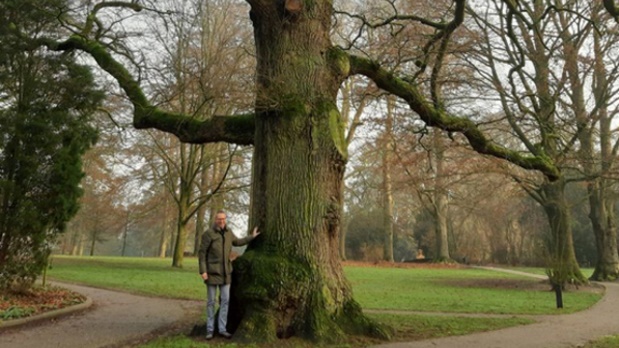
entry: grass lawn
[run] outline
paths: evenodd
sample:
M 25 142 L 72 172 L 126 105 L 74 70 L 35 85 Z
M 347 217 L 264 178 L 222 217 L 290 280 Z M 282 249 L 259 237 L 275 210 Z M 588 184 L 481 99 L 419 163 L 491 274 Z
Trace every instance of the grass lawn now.
M 53 256 L 48 276 L 53 279 L 111 289 L 116 289 L 137 294 L 160 297 L 184 299 L 205 299 L 206 293 L 202 279 L 198 274 L 197 258 L 184 258 L 185 267 L 181 269 L 171 267 L 171 259 L 148 258 L 108 257 L 79 257 Z
M 436 268 L 426 267 L 400 268 L 345 266 L 345 273 L 352 285 L 355 299 L 366 309 L 390 309 L 432 312 L 481 313 L 508 314 L 556 314 L 569 313 L 586 309 L 599 300 L 600 294 L 588 287 L 582 287 L 577 291 L 568 289 L 564 294 L 564 307 L 561 311 L 555 308 L 554 293 L 549 290 L 549 286 L 539 280 L 516 275 L 472 268 Z M 172 268 L 170 259 L 106 257 L 78 257 L 54 256 L 48 275 L 54 279 L 125 291 L 152 296 L 201 300 L 205 298 L 204 286 L 198 274 L 196 258 L 184 258 L 184 269 Z
M 476 332 L 494 330 L 506 327 L 528 324 L 533 321 L 517 317 L 504 319 L 488 318 L 472 318 L 401 314 L 369 314 L 370 317 L 383 324 L 391 326 L 396 331 L 392 341 L 406 342 L 424 339 L 467 334 Z M 222 339 L 215 339 L 207 343 L 203 338 L 193 338 L 182 335 L 167 337 L 161 337 L 139 347 L 144 348 L 179 348 L 183 347 L 200 348 L 212 347 L 225 348 L 268 348 L 272 347 L 285 348 L 312 348 L 316 345 L 294 338 L 278 341 L 275 345 L 265 344 L 261 345 L 255 344 L 231 344 Z M 329 345 L 328 348 L 345 347 L 366 347 L 373 344 L 385 343 L 385 342 L 365 337 L 351 337 L 348 342 L 338 345 Z
M 353 285 L 354 296 L 365 309 L 392 309 L 418 311 L 471 313 L 516 314 L 558 314 L 569 313 L 586 309 L 599 300 L 600 294 L 593 288 L 581 286 L 579 291 L 567 289 L 563 297 L 565 307 L 561 310 L 556 309 L 554 292 L 549 291 L 549 285 L 540 280 L 517 275 L 470 268 L 450 268 L 444 269 L 418 268 L 345 267 L 346 275 Z
M 584 346 L 583 348 L 614 348 L 619 347 L 619 335 L 615 335 L 617 336 L 610 336 L 604 337 L 600 339 L 589 343 Z
M 467 268 L 417 266 L 406 268 L 363 266 L 353 264 L 344 266 L 346 275 L 353 287 L 354 296 L 364 309 L 373 310 L 368 315 L 381 323 L 391 326 L 395 330 L 394 341 L 406 341 L 471 333 L 530 323 L 532 320 L 515 317 L 497 318 L 478 318 L 412 313 L 381 313 L 380 310 L 416 311 L 431 312 L 510 314 L 563 314 L 586 309 L 599 300 L 602 295 L 598 288 L 586 286 L 564 292 L 564 310 L 555 310 L 554 293 L 549 290 L 549 286 L 539 280 L 516 275 L 486 270 Z M 103 257 L 78 257 L 54 256 L 48 275 L 52 279 L 126 291 L 133 293 L 162 297 L 205 300 L 204 286 L 198 274 L 196 258 L 185 258 L 183 269 L 171 268 L 171 259 Z M 148 343 L 145 347 L 157 348 L 162 347 L 269 347 L 252 345 L 238 345 L 216 340 L 207 343 L 202 339 L 182 335 L 161 338 Z M 299 340 L 291 339 L 277 342 L 277 347 L 311 347 L 312 345 Z M 352 338 L 344 347 L 365 346 L 374 342 L 367 338 Z

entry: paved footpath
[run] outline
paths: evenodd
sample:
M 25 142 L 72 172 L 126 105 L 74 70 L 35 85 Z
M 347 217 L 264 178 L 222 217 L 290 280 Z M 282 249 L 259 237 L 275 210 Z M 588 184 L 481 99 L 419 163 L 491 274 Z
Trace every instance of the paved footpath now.
M 140 296 L 125 293 L 63 283 L 58 285 L 90 297 L 94 304 L 87 310 L 56 319 L 49 319 L 30 325 L 4 329 L 0 333 L 0 348 L 53 348 L 116 347 L 127 346 L 145 336 L 166 330 L 183 322 L 188 323 L 190 319 L 196 320 L 198 313 L 204 308 L 204 302 L 196 301 L 166 299 Z
M 411 342 L 389 343 L 376 346 L 382 348 L 568 348 L 581 347 L 589 341 L 608 335 L 614 335 L 619 334 L 619 282 L 601 283 L 606 289 L 604 297 L 590 309 L 572 314 L 540 316 L 537 323 L 462 336 L 456 336 Z M 535 276 L 530 274 L 514 271 L 509 273 L 515 273 L 547 279 L 545 276 Z M 499 271 L 508 271 L 499 269 L 493 269 Z
M 186 328 L 196 321 L 204 306 L 203 301 L 187 301 L 145 297 L 76 285 L 60 284 L 62 286 L 90 297 L 93 301 L 93 306 L 88 310 L 57 319 L 50 319 L 30 325 L 0 330 L 0 348 L 37 348 L 128 347 L 153 333 L 160 333 L 173 327 Z M 606 288 L 605 297 L 590 309 L 573 314 L 538 316 L 538 323 L 475 334 L 411 342 L 389 343 L 376 346 L 382 348 L 561 348 L 569 348 L 580 347 L 587 342 L 606 335 L 619 334 L 619 283 L 602 283 Z M 511 271 L 529 276 L 545 278 L 546 277 Z

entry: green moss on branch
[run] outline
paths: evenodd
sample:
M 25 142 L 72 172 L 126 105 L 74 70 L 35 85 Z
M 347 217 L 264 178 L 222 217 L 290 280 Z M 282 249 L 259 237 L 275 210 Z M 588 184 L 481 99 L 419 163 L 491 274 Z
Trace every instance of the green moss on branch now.
M 52 40 L 40 39 L 38 43 L 53 50 L 62 51 L 81 50 L 91 55 L 100 67 L 111 75 L 118 83 L 134 106 L 134 114 L 133 125 L 138 129 L 153 128 L 176 135 L 181 141 L 192 143 L 226 142 L 246 145 L 253 144 L 254 138 L 255 121 L 253 114 L 226 116 L 216 116 L 207 120 L 198 120 L 187 115 L 164 111 L 150 104 L 139 84 L 131 75 L 127 69 L 110 54 L 104 45 L 96 41 L 88 39 L 82 36 L 75 35 L 63 42 L 56 42 Z

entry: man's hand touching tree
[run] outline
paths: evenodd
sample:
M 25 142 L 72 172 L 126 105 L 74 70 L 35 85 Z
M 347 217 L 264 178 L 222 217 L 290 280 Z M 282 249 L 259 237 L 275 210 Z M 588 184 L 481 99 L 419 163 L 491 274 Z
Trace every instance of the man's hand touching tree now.
M 252 238 L 254 239 L 261 233 L 258 231 L 258 227 L 254 227 L 254 228 L 251 234 Z

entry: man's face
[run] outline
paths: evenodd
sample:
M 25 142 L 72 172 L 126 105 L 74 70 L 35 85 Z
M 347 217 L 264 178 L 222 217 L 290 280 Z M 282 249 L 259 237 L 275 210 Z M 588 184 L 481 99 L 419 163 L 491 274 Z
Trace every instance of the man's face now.
M 215 222 L 216 226 L 222 229 L 226 226 L 226 215 L 221 213 L 216 215 Z

